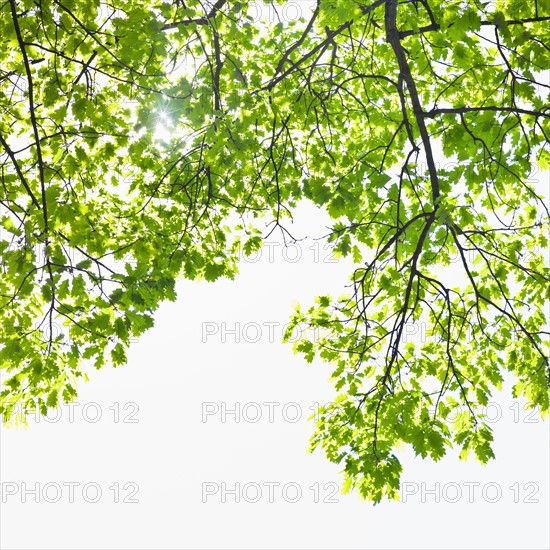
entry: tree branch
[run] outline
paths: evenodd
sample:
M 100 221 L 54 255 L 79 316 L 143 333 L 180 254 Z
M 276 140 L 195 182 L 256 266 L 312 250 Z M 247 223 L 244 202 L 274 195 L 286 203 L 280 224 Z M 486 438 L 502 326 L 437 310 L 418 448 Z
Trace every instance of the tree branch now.
M 30 197 L 33 203 L 36 207 L 40 209 L 40 204 L 38 200 L 30 188 L 15 156 L 15 155 L 2 135 L 0 133 L 0 142 L 11 160 L 16 171 L 18 176 Z
M 521 19 L 507 20 L 499 23 L 488 21 L 480 21 L 481 26 L 496 26 L 521 25 L 529 23 L 550 21 L 550 16 L 546 17 L 540 17 Z M 422 27 L 417 30 L 408 30 L 399 32 L 399 37 L 402 38 L 409 36 L 417 35 L 427 33 L 425 32 L 437 31 L 441 30 L 441 26 L 438 23 L 434 22 L 432 24 Z M 453 25 L 452 22 L 449 27 Z
M 30 65 L 24 42 L 18 20 L 16 8 L 15 0 L 10 0 L 10 5 L 14 27 L 19 45 L 22 54 L 29 87 L 28 92 L 29 100 L 29 111 L 35 140 L 41 188 L 43 216 L 44 218 L 44 232 L 48 233 L 48 221 L 45 184 L 44 165 L 42 155 L 40 135 L 39 135 L 34 102 L 34 94 L 32 76 Z
M 387 0 L 385 16 L 386 41 L 391 45 L 397 59 L 401 76 L 405 82 L 410 96 L 416 120 L 424 147 L 430 176 L 432 198 L 434 205 L 434 209 L 438 209 L 437 201 L 440 195 L 440 187 L 429 135 L 424 120 L 424 112 L 420 101 L 418 92 L 415 81 L 413 77 L 403 48 L 401 44 L 396 22 L 397 16 L 397 0 Z
M 480 107 L 469 107 L 447 108 L 436 108 L 429 111 L 424 111 L 422 116 L 429 118 L 433 118 L 437 115 L 442 114 L 463 114 L 469 112 L 480 112 L 485 111 L 504 112 L 524 114 L 539 117 L 550 118 L 550 113 L 539 111 L 533 111 L 516 107 L 494 106 L 484 106 Z
M 197 25 L 205 25 L 209 23 L 209 20 L 216 16 L 216 15 L 226 3 L 227 0 L 218 0 L 213 6 L 209 13 L 202 17 L 193 19 L 189 19 L 166 24 L 160 30 L 164 31 L 180 27 L 194 24 Z

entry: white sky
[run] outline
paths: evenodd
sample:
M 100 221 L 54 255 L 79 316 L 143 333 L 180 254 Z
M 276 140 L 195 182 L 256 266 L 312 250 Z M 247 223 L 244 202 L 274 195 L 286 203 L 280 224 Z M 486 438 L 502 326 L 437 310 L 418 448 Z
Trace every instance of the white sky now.
M 91 382 L 82 386 L 73 419 L 65 406 L 57 422 L 31 421 L 28 429 L 1 429 L 0 449 L 2 490 L 0 547 L 4 549 L 313 548 L 442 548 L 549 548 L 549 425 L 523 409 L 523 402 L 513 403 L 508 393 L 496 396 L 490 412 L 494 419 L 496 459 L 486 467 L 449 456 L 437 464 L 405 452 L 402 502 L 373 505 L 334 492 L 340 482 L 339 468 L 325 460 L 321 453 L 305 453 L 312 426 L 306 419 L 315 403 L 330 399 L 332 392 L 328 379 L 330 367 L 323 364 L 308 365 L 279 339 L 295 299 L 306 305 L 317 294 L 341 290 L 350 268 L 345 262 L 325 263 L 330 251 L 310 249 L 311 240 L 300 242 L 301 259 L 291 263 L 299 250 L 272 246 L 272 261 L 266 248 L 258 263 L 243 263 L 237 280 L 210 284 L 181 282 L 178 302 L 164 304 L 156 316 L 156 326 L 132 346 L 127 367 L 93 372 Z M 322 235 L 325 221 L 313 207 L 302 208 L 295 227 L 296 234 Z M 228 332 L 222 342 L 222 326 L 233 328 L 240 322 L 240 343 Z M 31 490 L 39 483 L 38 504 L 30 493 L 23 503 L 22 482 Z M 115 503 L 115 483 L 119 483 L 120 498 L 138 499 L 138 503 Z M 240 407 L 241 420 L 220 411 Z M 223 488 L 230 490 L 240 483 L 240 502 Z M 98 485 L 103 494 L 97 503 L 86 502 L 94 499 Z M 75 482 L 74 502 L 70 502 L 69 484 Z M 298 486 L 302 497 L 292 504 Z M 439 501 L 428 491 L 438 488 Z M 99 410 L 102 419 L 91 423 Z
M 403 452 L 402 502 L 373 505 L 335 491 L 341 480 L 338 467 L 329 463 L 320 452 L 305 453 L 314 424 L 306 420 L 316 403 L 327 401 L 333 396 L 328 364 L 308 364 L 279 341 L 295 300 L 307 306 L 317 294 L 342 292 L 350 271 L 349 261 L 335 261 L 321 241 L 316 245 L 311 237 L 324 235 L 327 220 L 311 205 L 300 208 L 292 234 L 310 237 L 285 251 L 275 232 L 258 262 L 243 262 L 237 280 L 212 283 L 180 282 L 178 302 L 163 304 L 156 316 L 156 325 L 131 348 L 127 367 L 92 372 L 90 383 L 80 386 L 77 406 L 60 408 L 58 421 L 31 418 L 28 428 L 0 430 L 0 549 L 97 549 L 286 548 L 452 549 L 462 548 L 549 549 L 550 485 L 550 424 L 523 409 L 524 401 L 512 401 L 509 390 L 494 396 L 491 407 L 497 459 L 483 467 L 473 460 L 463 463 L 451 454 L 437 464 Z M 32 490 L 38 482 L 39 495 L 22 496 L 23 483 Z M 139 502 L 114 502 L 117 483 L 121 500 L 130 498 Z M 222 411 L 239 408 L 241 420 Z M 240 502 L 229 492 L 238 482 Z M 97 486 L 102 490 L 101 498 L 92 504 Z M 306 3 L 287 2 L 286 11 Z M 238 325 L 239 343 L 230 331 Z M 72 500 L 69 484 L 76 483 Z M 298 487 L 301 497 L 292 503 Z

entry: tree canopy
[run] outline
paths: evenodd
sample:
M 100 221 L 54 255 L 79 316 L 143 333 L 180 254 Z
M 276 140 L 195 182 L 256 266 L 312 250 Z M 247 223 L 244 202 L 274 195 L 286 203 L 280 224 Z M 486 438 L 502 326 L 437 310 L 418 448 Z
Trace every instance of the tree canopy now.
M 257 220 L 292 240 L 287 224 L 300 200 L 313 201 L 334 220 L 328 238 L 340 256 L 351 256 L 356 267 L 342 287 L 342 296 L 320 295 L 313 305 L 296 309 L 291 321 L 320 329 L 318 340 L 302 338 L 293 345 L 309 362 L 318 356 L 332 365 L 336 398 L 319 413 L 311 443 L 344 469 L 345 486 L 374 501 L 397 496 L 401 471 L 398 447 L 409 443 L 417 455 L 439 460 L 453 445 L 485 462 L 493 457 L 491 431 L 482 409 L 508 372 L 515 381 L 513 392 L 548 414 L 550 381 L 548 315 L 550 269 L 547 260 L 549 222 L 548 185 L 550 118 L 550 4 L 540 1 L 504 0 L 491 3 L 474 0 L 316 0 L 300 20 L 258 18 L 258 2 L 213 0 L 9 0 L 0 4 L 0 258 L 0 367 L 2 374 L 0 411 L 8 422 L 13 405 L 43 412 L 75 397 L 83 363 L 123 365 L 131 339 L 153 326 L 153 314 L 163 300 L 174 300 L 177 278 L 213 280 L 236 275 L 240 247 L 248 254 L 259 249 L 266 235 Z M 425 323 L 427 337 L 417 342 L 403 337 L 408 322 Z

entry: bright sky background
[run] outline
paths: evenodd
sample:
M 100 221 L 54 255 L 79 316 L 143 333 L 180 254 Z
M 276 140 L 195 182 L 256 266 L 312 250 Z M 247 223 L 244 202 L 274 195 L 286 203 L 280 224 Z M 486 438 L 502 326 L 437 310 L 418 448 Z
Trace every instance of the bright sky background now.
M 315 548 L 415 549 L 478 548 L 549 548 L 549 426 L 504 394 L 495 396 L 491 406 L 497 459 L 486 467 L 449 456 L 437 464 L 405 452 L 402 502 L 371 505 L 353 496 L 332 495 L 340 482 L 338 467 L 325 460 L 321 453 L 305 453 L 313 423 L 306 421 L 315 403 L 330 399 L 329 366 L 318 364 L 308 365 L 279 340 L 294 300 L 307 304 L 317 293 L 341 291 L 350 267 L 343 262 L 326 263 L 331 253 L 309 239 L 283 253 L 273 237 L 257 263 L 243 262 L 238 280 L 209 284 L 182 282 L 178 302 L 163 304 L 156 318 L 156 326 L 132 346 L 127 367 L 93 372 L 90 383 L 82 386 L 72 419 L 69 407 L 62 408 L 57 422 L 31 420 L 28 429 L 1 429 L 0 448 L 2 490 L 0 547 L 4 549 Z M 326 220 L 311 206 L 302 208 L 295 224 L 296 235 L 321 235 Z M 32 490 L 39 483 L 38 504 L 30 493 L 22 503 L 21 484 Z M 233 329 L 240 322 L 239 344 L 227 330 L 222 341 L 222 327 Z M 114 502 L 117 482 L 120 498 L 138 499 L 137 503 Z M 240 502 L 228 491 L 240 483 Z M 221 412 L 239 407 L 242 418 Z M 70 502 L 69 483 L 75 481 L 74 502 Z M 98 485 L 103 494 L 97 503 L 86 502 L 94 499 Z M 303 494 L 292 504 L 298 486 Z M 438 489 L 439 504 L 431 490 Z
M 157 313 L 155 327 L 132 346 L 127 367 L 90 372 L 91 383 L 80 385 L 78 403 L 60 408 L 57 419 L 31 418 L 28 428 L 0 429 L 0 549 L 67 549 L 316 548 L 421 549 L 491 548 L 498 549 L 549 549 L 550 502 L 550 424 L 524 409 L 524 401 L 512 401 L 509 389 L 494 396 L 489 411 L 494 422 L 496 460 L 485 466 L 449 455 L 438 464 L 403 451 L 402 501 L 373 506 L 352 495 L 343 497 L 337 489 L 341 481 L 338 467 L 329 463 L 320 452 L 305 453 L 314 424 L 307 420 L 317 404 L 331 399 L 330 367 L 320 363 L 309 365 L 280 340 L 295 301 L 308 305 L 317 294 L 344 292 L 351 263 L 335 260 L 323 242 L 311 238 L 325 234 L 328 220 L 312 205 L 300 207 L 291 233 L 309 238 L 285 250 L 274 232 L 258 261 L 242 261 L 238 279 L 213 283 L 180 282 L 178 302 L 164 304 Z M 286 2 L 284 17 L 292 17 L 292 10 L 302 9 L 306 2 Z M 537 174 L 540 186 L 548 190 L 548 174 Z M 423 328 L 411 325 L 408 337 L 418 337 Z M 157 139 L 168 137 L 160 124 Z M 230 490 L 239 485 L 239 502 Z M 238 408 L 239 422 L 228 410 Z M 96 491 L 99 486 L 102 494 L 95 504 Z

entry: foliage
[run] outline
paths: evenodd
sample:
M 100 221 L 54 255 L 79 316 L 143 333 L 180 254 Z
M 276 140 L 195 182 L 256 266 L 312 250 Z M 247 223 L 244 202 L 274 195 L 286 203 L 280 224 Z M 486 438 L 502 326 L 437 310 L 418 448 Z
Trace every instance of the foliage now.
M 397 496 L 401 467 L 395 452 L 402 443 L 411 444 L 416 454 L 438 460 L 453 445 L 485 462 L 492 457 L 490 428 L 481 411 L 507 371 L 515 377 L 514 391 L 546 414 L 549 407 L 548 310 L 550 270 L 544 256 L 548 246 L 549 213 L 544 187 L 532 176 L 548 169 L 550 32 L 548 3 L 506 0 L 493 4 L 477 1 L 319 0 L 301 21 L 257 21 L 252 2 L 147 1 L 53 0 L 10 0 L 0 5 L 0 134 L 1 190 L 0 369 L 5 370 L 0 405 L 6 421 L 14 402 L 26 410 L 47 409 L 74 398 L 84 359 L 97 366 L 124 364 L 130 339 L 153 326 L 153 313 L 163 299 L 174 300 L 177 277 L 213 279 L 235 276 L 238 247 L 251 252 L 262 244 L 256 220 L 263 217 L 290 238 L 284 225 L 299 200 L 308 199 L 326 210 L 334 221 L 330 237 L 340 255 L 352 255 L 356 264 L 346 296 L 320 296 L 312 308 L 294 311 L 293 321 L 321 329 L 320 341 L 301 340 L 294 345 L 311 362 L 316 355 L 334 365 L 335 400 L 320 413 L 311 447 L 322 447 L 330 460 L 343 464 L 346 486 L 373 500 Z M 423 322 L 428 338 L 407 342 L 407 326 Z M 159 137 L 158 126 L 168 127 L 170 138 Z

